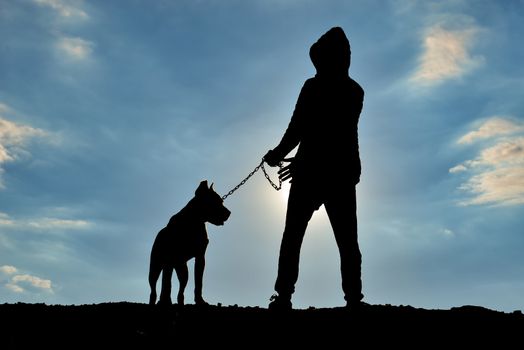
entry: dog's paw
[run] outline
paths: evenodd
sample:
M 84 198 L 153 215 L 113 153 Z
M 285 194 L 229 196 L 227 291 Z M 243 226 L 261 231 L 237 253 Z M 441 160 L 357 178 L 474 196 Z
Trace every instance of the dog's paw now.
M 185 302 L 184 299 L 184 295 L 182 294 L 181 296 L 180 293 L 177 297 L 177 303 L 179 306 L 183 306 Z

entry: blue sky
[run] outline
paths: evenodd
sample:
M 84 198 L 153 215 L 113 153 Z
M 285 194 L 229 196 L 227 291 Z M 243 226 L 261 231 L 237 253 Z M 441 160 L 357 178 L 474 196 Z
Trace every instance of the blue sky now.
M 363 285 L 366 302 L 442 309 L 469 303 L 506 311 L 524 308 L 524 99 L 523 60 L 524 3 L 520 1 L 398 1 L 232 0 L 118 1 L 0 0 L 0 302 L 37 302 L 74 304 L 122 301 L 146 302 L 148 298 L 147 272 L 150 249 L 156 233 L 188 202 L 201 179 L 208 179 L 222 195 L 239 182 L 282 137 L 303 82 L 316 73 L 308 57 L 309 46 L 333 25 L 343 27 L 353 47 L 350 75 L 364 87 L 366 95 L 359 128 L 363 175 L 357 188 L 360 245 L 363 255 Z M 207 226 L 210 238 L 203 296 L 212 303 L 266 306 L 273 287 L 285 214 L 285 193 L 274 192 L 260 173 L 225 202 L 233 214 L 224 227 Z M 294 299 L 295 307 L 327 307 L 343 305 L 336 245 L 323 208 L 314 217 L 307 232 L 301 256 L 301 272 Z M 345 174 L 333 174 L 333 180 L 345 187 Z M 192 301 L 192 283 L 186 291 L 186 298 Z

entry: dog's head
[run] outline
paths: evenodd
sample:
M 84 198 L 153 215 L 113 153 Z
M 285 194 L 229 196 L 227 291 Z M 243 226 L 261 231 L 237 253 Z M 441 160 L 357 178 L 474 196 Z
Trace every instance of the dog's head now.
M 195 197 L 201 204 L 205 220 L 215 225 L 223 225 L 229 217 L 231 213 L 223 204 L 222 198 L 215 192 L 213 188 L 213 183 L 209 188 L 206 180 L 201 182 L 195 192 Z

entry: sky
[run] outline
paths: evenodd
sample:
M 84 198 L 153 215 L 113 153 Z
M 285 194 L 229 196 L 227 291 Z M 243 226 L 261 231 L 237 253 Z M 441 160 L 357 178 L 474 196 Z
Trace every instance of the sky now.
M 192 0 L 154 1 L 0 0 L 0 302 L 41 302 L 51 304 L 87 304 L 114 301 L 147 302 L 149 294 L 147 279 L 150 249 L 157 233 L 192 197 L 200 181 L 207 179 L 223 195 L 258 165 L 263 155 L 280 141 L 304 81 L 316 74 L 308 55 L 309 47 L 332 26 L 344 28 L 353 49 L 350 75 L 365 89 L 365 101 L 359 124 L 359 138 L 363 171 L 357 194 L 364 300 L 369 303 L 445 309 L 463 305 L 477 305 L 506 312 L 524 309 L 524 92 L 523 1 L 307 0 Z M 224 202 L 233 214 L 223 227 L 208 225 L 209 238 L 204 281 L 204 299 L 214 304 L 266 307 L 273 290 L 286 207 L 286 189 L 276 192 L 259 172 Z M 310 222 L 302 250 L 294 308 L 344 306 L 336 244 L 323 207 Z M 331 175 L 340 186 L 351 185 L 343 172 Z M 186 290 L 186 300 L 192 302 L 193 278 Z

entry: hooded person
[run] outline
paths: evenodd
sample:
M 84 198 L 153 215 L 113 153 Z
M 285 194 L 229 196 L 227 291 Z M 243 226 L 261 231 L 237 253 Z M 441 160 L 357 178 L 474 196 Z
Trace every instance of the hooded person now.
M 296 154 L 289 165 L 281 171 L 281 177 L 285 179 L 292 178 L 286 217 L 286 222 L 281 244 L 275 292 L 279 293 L 273 296 L 270 308 L 290 309 L 292 305 L 291 299 L 298 276 L 300 249 L 307 225 L 315 210 L 324 205 L 330 221 L 340 253 L 341 263 L 342 285 L 348 307 L 359 305 L 363 296 L 361 292 L 361 257 L 357 236 L 356 199 L 355 185 L 360 181 L 361 169 L 358 141 L 358 123 L 363 104 L 364 92 L 360 85 L 348 76 L 351 59 L 350 43 L 341 27 L 334 27 L 324 34 L 311 46 L 309 55 L 316 69 L 316 75 L 305 82 L 297 101 L 290 123 L 279 144 L 264 156 L 264 160 L 271 166 L 275 166 L 285 159 L 286 155 L 298 146 Z

